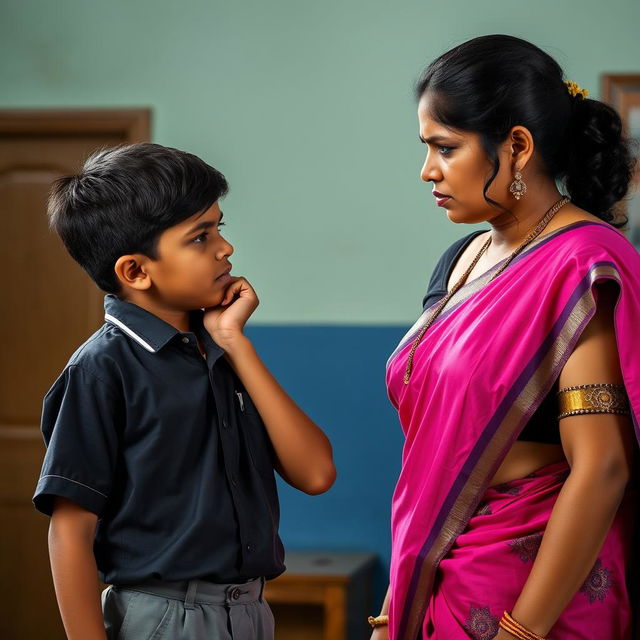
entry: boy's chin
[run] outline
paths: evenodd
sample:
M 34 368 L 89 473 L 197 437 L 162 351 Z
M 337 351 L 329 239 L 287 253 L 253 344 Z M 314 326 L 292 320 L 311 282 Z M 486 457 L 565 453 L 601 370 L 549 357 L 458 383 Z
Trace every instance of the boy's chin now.
M 176 308 L 180 308 L 186 311 L 194 311 L 219 306 L 224 298 L 226 291 L 224 290 L 205 292 L 200 295 L 192 295 L 174 301 Z
M 219 293 L 203 299 L 203 303 L 197 308 L 201 309 L 205 309 L 220 306 L 221 303 L 224 297 L 224 292 Z

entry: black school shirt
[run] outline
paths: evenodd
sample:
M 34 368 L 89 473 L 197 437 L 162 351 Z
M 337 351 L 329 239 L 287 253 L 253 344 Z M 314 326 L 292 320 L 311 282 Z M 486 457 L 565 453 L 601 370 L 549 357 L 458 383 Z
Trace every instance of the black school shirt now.
M 43 401 L 42 430 L 47 450 L 33 501 L 37 509 L 50 516 L 54 496 L 66 497 L 99 516 L 94 552 L 102 580 L 111 584 L 129 584 L 153 578 L 171 581 L 200 578 L 220 583 L 242 582 L 259 576 L 274 577 L 283 572 L 283 548 L 278 534 L 279 506 L 274 474 L 274 453 L 264 425 L 250 398 L 218 347 L 203 328 L 201 312 L 191 314 L 191 332 L 183 333 L 138 306 L 109 295 L 105 298 L 105 323 L 74 355 Z M 198 349 L 197 338 L 206 351 L 206 361 Z
M 518 436 L 517 440 L 551 444 L 560 444 L 559 424 L 558 419 L 557 383 L 542 402 Z M 478 230 L 460 239 L 450 246 L 440 258 L 432 274 L 427 291 L 423 299 L 423 309 L 426 309 L 440 300 L 446 295 L 448 283 L 456 263 L 464 251 L 475 237 L 487 231 Z

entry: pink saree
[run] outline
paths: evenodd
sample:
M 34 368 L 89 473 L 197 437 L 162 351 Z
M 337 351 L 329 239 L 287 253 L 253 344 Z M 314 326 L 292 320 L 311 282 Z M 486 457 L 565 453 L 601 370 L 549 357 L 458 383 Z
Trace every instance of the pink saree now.
M 488 489 L 489 482 L 517 436 L 556 381 L 563 366 L 597 307 L 597 280 L 614 280 L 621 289 L 615 309 L 615 326 L 622 369 L 637 437 L 640 407 L 640 342 L 635 334 L 640 321 L 640 256 L 620 232 L 606 225 L 581 221 L 537 239 L 495 280 L 487 282 L 499 265 L 467 284 L 455 295 L 425 335 L 416 353 L 409 386 L 402 382 L 411 341 L 434 307 L 428 308 L 396 348 L 387 365 L 387 387 L 406 437 L 402 469 L 393 498 L 390 625 L 390 640 L 436 639 L 441 640 L 488 640 L 495 635 L 502 611 L 511 609 L 527 578 L 553 505 L 568 471 L 565 462 L 538 470 L 533 476 Z M 625 640 L 630 637 L 630 614 L 625 573 L 628 569 L 633 503 L 629 498 L 622 505 L 593 570 L 548 637 L 553 638 Z

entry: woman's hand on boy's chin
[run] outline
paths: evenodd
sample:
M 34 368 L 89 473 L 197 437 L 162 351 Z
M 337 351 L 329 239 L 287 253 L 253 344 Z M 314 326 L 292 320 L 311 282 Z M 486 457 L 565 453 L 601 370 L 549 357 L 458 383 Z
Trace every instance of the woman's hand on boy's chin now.
M 234 278 L 227 288 L 222 301 L 218 306 L 206 308 L 204 316 L 204 325 L 214 341 L 223 349 L 229 350 L 238 339 L 243 337 L 243 327 L 258 305 L 259 301 L 255 291 L 245 278 Z

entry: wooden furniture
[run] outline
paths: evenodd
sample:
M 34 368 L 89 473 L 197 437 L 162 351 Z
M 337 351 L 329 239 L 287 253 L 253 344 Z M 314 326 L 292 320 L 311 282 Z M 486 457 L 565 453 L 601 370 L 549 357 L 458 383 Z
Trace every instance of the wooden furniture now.
M 265 596 L 274 613 L 276 624 L 275 640 L 364 640 L 372 634 L 366 618 L 371 614 L 371 594 L 372 574 L 376 556 L 368 553 L 288 551 L 285 560 L 287 572 L 266 584 Z

